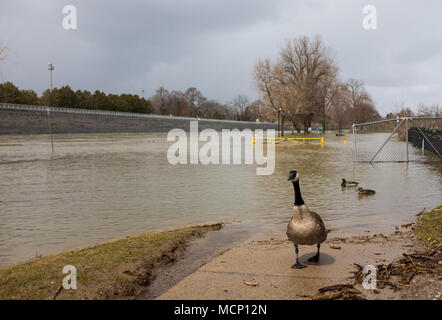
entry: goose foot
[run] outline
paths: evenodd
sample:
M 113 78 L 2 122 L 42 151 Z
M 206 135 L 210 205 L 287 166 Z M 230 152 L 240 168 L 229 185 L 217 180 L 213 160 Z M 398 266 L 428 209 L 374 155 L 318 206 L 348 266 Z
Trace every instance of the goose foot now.
M 296 260 L 296 264 L 295 264 L 290 268 L 295 269 L 301 269 L 306 268 L 306 266 L 299 263 L 298 252 L 299 254 L 298 246 L 299 245 L 295 244 Z
M 310 262 L 318 263 L 319 262 L 320 248 L 320 244 L 317 244 L 317 254 L 314 256 L 308 259 L 309 263 Z
M 303 265 L 298 262 L 298 263 L 295 264 L 290 268 L 295 269 L 302 269 L 308 267 L 304 265 Z

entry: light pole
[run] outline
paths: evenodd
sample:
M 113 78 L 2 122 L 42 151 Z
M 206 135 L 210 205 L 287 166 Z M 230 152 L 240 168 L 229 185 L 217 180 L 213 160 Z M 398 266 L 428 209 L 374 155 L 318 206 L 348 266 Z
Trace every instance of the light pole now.
M 144 99 L 144 90 L 141 90 L 142 94 L 142 98 Z
M 55 69 L 55 67 L 52 63 L 48 63 L 48 69 L 50 72 L 50 90 L 52 93 L 53 86 L 52 73 Z

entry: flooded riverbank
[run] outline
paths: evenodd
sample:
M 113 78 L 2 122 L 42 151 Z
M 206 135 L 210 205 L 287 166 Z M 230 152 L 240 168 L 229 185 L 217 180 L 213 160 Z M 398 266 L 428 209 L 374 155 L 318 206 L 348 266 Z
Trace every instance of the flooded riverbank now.
M 345 146 L 343 137 L 327 136 L 325 145 L 282 143 L 276 146 L 276 169 L 272 176 L 256 176 L 256 169 L 250 165 L 170 165 L 166 158 L 168 143 L 164 134 L 78 134 L 76 135 L 54 135 L 55 151 L 52 155 L 48 136 L 0 136 L 0 267 L 31 258 L 128 235 L 207 221 L 221 221 L 240 220 L 252 230 L 284 230 L 292 212 L 293 200 L 293 188 L 286 180 L 288 171 L 295 168 L 300 173 L 303 198 L 310 207 L 321 214 L 328 228 L 343 230 L 392 230 L 396 225 L 414 220 L 415 213 L 440 204 L 442 191 L 442 163 L 436 163 L 390 163 L 378 164 L 354 163 L 351 138 Z M 359 198 L 354 189 L 343 190 L 339 185 L 342 178 L 359 181 L 363 187 L 376 190 L 376 196 Z

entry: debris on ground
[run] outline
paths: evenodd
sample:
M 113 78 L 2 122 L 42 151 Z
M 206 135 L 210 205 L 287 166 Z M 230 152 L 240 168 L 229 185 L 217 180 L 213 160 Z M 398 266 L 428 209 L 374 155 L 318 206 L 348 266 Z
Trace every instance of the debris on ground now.
M 361 296 L 361 292 L 355 288 L 352 284 L 339 284 L 325 287 L 318 289 L 319 293 L 310 297 L 311 300 L 339 300 L 337 299 L 346 300 L 366 300 Z
M 395 291 L 400 290 L 404 288 L 408 288 L 412 280 L 416 275 L 423 274 L 432 274 L 439 277 L 442 276 L 442 255 L 441 250 L 442 244 L 438 245 L 421 252 L 417 252 L 410 254 L 403 253 L 403 257 L 387 265 L 381 264 L 377 265 L 377 278 L 376 280 L 378 289 L 382 289 L 386 286 L 390 287 Z M 363 266 L 356 264 L 353 265 L 358 269 L 352 273 L 354 273 L 355 284 L 361 284 L 367 274 L 363 274 Z
M 258 283 L 256 282 L 250 282 L 243 280 L 243 283 L 249 286 L 258 286 Z

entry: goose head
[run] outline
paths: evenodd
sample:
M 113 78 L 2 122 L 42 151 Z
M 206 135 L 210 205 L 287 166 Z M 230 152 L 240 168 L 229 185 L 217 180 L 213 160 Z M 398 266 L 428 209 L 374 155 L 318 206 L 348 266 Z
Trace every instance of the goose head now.
M 345 184 L 346 183 L 346 179 L 344 177 L 341 181 L 342 184 Z
M 296 170 L 292 170 L 291 172 L 290 170 L 289 176 L 287 180 L 288 181 L 295 182 L 299 180 L 299 176 Z

